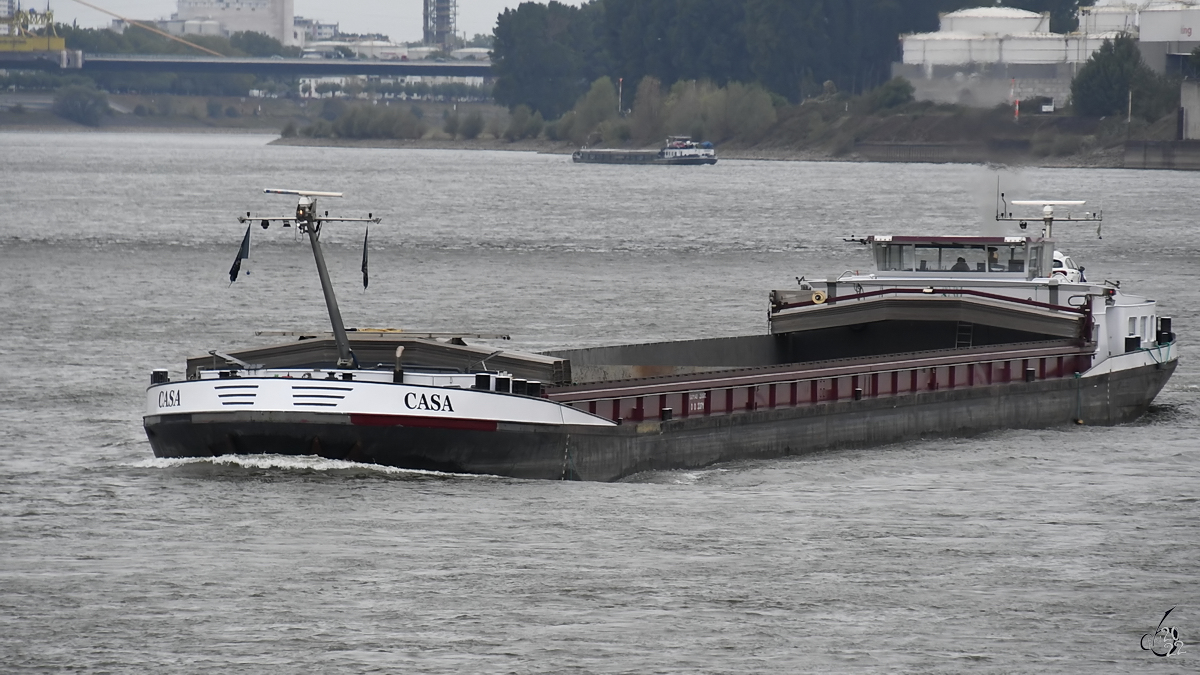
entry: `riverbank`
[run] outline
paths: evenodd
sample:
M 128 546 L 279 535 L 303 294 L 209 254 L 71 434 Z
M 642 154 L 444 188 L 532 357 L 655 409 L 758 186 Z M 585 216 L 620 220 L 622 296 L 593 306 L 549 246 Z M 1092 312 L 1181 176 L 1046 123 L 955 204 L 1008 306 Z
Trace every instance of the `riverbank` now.
M 1060 113 L 1013 118 L 1012 112 L 912 103 L 895 110 L 870 113 L 854 112 L 851 106 L 813 103 L 780 108 L 778 121 L 757 139 L 731 138 L 718 144 L 721 159 L 776 161 L 820 161 L 986 163 L 1020 166 L 1097 168 L 1123 167 L 1126 141 L 1163 141 L 1172 138 L 1173 119 L 1149 125 L 1137 120 L 1127 125 L 1123 119 L 1089 120 Z M 300 131 L 345 111 L 349 103 L 336 99 L 319 100 L 218 97 L 111 95 L 112 113 L 104 117 L 98 126 L 85 126 L 65 119 L 51 112 L 52 95 L 0 94 L 0 131 L 73 131 L 93 133 L 206 133 L 279 135 L 289 126 Z M 530 152 L 568 155 L 578 147 L 574 142 L 544 137 L 506 140 L 501 131 L 508 125 L 508 112 L 500 106 L 475 104 L 459 106 L 436 102 L 393 102 L 423 119 L 424 133 L 420 139 L 362 139 L 298 135 L 271 141 L 278 145 L 396 149 L 456 149 Z M 487 122 L 485 130 L 473 139 L 454 137 L 444 132 L 442 120 L 452 113 L 463 114 L 478 110 Z M 599 147 L 639 147 L 634 142 Z
M 1097 148 L 1069 155 L 1037 157 L 1029 153 L 992 153 L 977 145 L 942 145 L 894 143 L 887 147 L 896 151 L 894 157 L 881 156 L 879 143 L 839 155 L 812 149 L 759 147 L 755 148 L 721 148 L 718 155 L 722 159 L 762 161 L 838 161 L 883 162 L 890 161 L 975 164 L 989 163 L 1056 168 L 1122 168 L 1124 153 L 1123 147 Z M 533 152 L 544 154 L 570 155 L 576 148 L 572 143 L 539 139 L 525 139 L 510 142 L 504 139 L 486 138 L 472 140 L 440 138 L 406 139 L 353 139 L 293 137 L 273 140 L 272 145 L 311 147 L 346 147 L 370 149 L 441 149 Z M 929 148 L 941 150 L 945 156 L 929 156 Z
M 960 163 L 1050 167 L 1117 168 L 1124 166 L 1125 146 L 1128 141 L 1163 141 L 1173 139 L 1174 119 L 1165 119 L 1151 125 L 1139 120 L 1081 118 L 1062 112 L 1017 116 L 1008 108 L 981 109 L 916 102 L 885 110 L 867 110 L 854 102 L 831 99 L 778 107 L 776 121 L 751 137 L 735 135 L 717 140 L 719 158 L 777 161 L 841 161 Z M 579 140 L 552 140 L 551 124 L 534 138 L 507 140 L 501 130 L 510 127 L 507 111 L 492 109 L 485 111 L 488 121 L 484 131 L 471 140 L 453 136 L 431 122 L 437 118 L 427 114 L 422 138 L 412 139 L 338 137 L 337 132 L 355 128 L 320 123 L 297 129 L 298 135 L 277 140 L 277 144 L 326 147 L 479 149 L 569 154 L 579 147 Z M 588 136 L 594 148 L 659 148 L 657 134 L 652 132 L 640 139 L 605 142 L 599 133 Z M 613 138 L 629 138 L 629 129 L 623 134 L 613 134 Z

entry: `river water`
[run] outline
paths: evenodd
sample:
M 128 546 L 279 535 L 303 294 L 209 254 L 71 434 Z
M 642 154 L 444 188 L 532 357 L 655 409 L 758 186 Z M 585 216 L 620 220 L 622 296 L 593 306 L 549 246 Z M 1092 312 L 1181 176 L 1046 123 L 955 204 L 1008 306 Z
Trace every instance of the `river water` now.
M 1146 418 L 1124 427 L 1011 431 L 638 476 L 617 484 L 546 482 L 418 473 L 315 459 L 155 460 L 140 426 L 150 369 L 167 366 L 179 378 L 185 356 L 264 341 L 254 329 L 321 330 L 327 325 L 309 250 L 292 229 L 254 227 L 249 273 L 231 286 L 226 275 L 244 231 L 238 213 L 289 213 L 292 199 L 261 194 L 264 187 L 344 191 L 346 198 L 322 200 L 322 211 L 384 217 L 370 229 L 371 284 L 360 287 L 361 224 L 329 225 L 323 238 L 347 325 L 512 334 L 505 346 L 531 350 L 764 332 L 768 290 L 867 266 L 866 249 L 841 237 L 874 233 L 989 232 L 997 174 L 981 166 L 729 161 L 698 168 L 572 165 L 567 157 L 525 153 L 276 147 L 260 136 L 2 133 L 0 148 L 0 672 L 818 673 L 841 672 L 1196 672 L 1200 665 L 1200 376 L 1186 346 L 1200 326 L 1200 203 L 1196 173 L 1034 169 L 1000 174 L 1006 191 L 1019 197 L 1079 198 L 1106 209 L 1102 240 L 1091 226 L 1059 226 L 1060 246 L 1100 278 L 1158 299 L 1185 345 L 1181 366 Z M 1185 653 L 1159 659 L 1138 645 L 1172 606 Z

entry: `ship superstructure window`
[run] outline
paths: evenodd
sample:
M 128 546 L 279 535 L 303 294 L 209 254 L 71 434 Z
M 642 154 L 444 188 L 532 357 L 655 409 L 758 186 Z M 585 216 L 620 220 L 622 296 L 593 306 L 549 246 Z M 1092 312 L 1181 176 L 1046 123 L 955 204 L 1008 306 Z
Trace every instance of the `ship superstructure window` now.
M 1130 317 L 1128 321 L 1129 325 L 1128 330 L 1128 336 L 1134 336 L 1138 335 L 1137 330 L 1137 317 Z
M 981 245 L 933 244 L 925 245 L 917 244 L 915 250 L 919 269 L 923 271 L 982 272 L 987 271 L 987 254 L 986 247 Z
M 1017 273 L 1024 274 L 1029 270 L 1040 272 L 1042 246 L 1030 247 L 1023 241 L 985 241 L 955 240 L 915 242 L 896 242 L 889 239 L 874 242 L 874 248 L 877 270 L 883 272 L 960 273 Z
M 914 249 L 913 245 L 893 244 L 876 244 L 877 262 L 878 269 L 885 271 L 910 271 L 914 269 Z

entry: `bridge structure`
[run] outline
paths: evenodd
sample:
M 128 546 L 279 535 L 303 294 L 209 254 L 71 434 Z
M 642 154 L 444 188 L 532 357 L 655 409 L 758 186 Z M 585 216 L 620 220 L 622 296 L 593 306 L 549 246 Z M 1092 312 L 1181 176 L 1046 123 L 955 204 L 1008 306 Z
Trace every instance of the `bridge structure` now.
M 111 72 L 245 74 L 279 77 L 307 77 L 361 75 L 374 76 L 470 77 L 491 78 L 491 62 L 471 61 L 426 61 L 294 58 L 212 57 L 169 55 L 96 55 L 50 51 L 46 52 L 0 53 L 0 69 L 39 69 L 44 70 L 77 69 L 83 72 Z

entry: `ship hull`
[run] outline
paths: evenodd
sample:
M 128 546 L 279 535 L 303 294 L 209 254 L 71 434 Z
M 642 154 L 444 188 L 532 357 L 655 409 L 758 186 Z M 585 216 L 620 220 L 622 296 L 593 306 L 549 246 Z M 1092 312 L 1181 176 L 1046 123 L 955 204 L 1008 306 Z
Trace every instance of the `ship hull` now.
M 616 426 L 503 423 L 480 428 L 452 428 L 423 425 L 409 418 L 347 413 L 260 412 L 245 410 L 146 416 L 145 425 L 155 456 L 175 458 L 260 454 L 311 455 L 411 469 L 495 475 L 530 479 L 617 480 L 643 471 L 693 469 L 731 461 L 784 457 L 837 447 L 873 446 L 932 436 L 963 436 L 1007 428 L 1037 428 L 1076 423 L 1107 425 L 1129 422 L 1143 414 L 1176 368 L 1175 359 L 1078 377 L 944 390 L 698 417 L 632 422 Z
M 687 158 L 680 158 L 662 159 L 659 163 L 670 165 L 711 165 L 717 163 L 717 158 L 713 157 L 689 157 Z
M 659 151 L 617 150 L 603 149 L 599 150 L 583 150 L 575 152 L 572 157 L 574 163 L 653 165 L 707 165 L 716 164 L 718 160 L 715 155 L 699 155 L 663 157 Z

